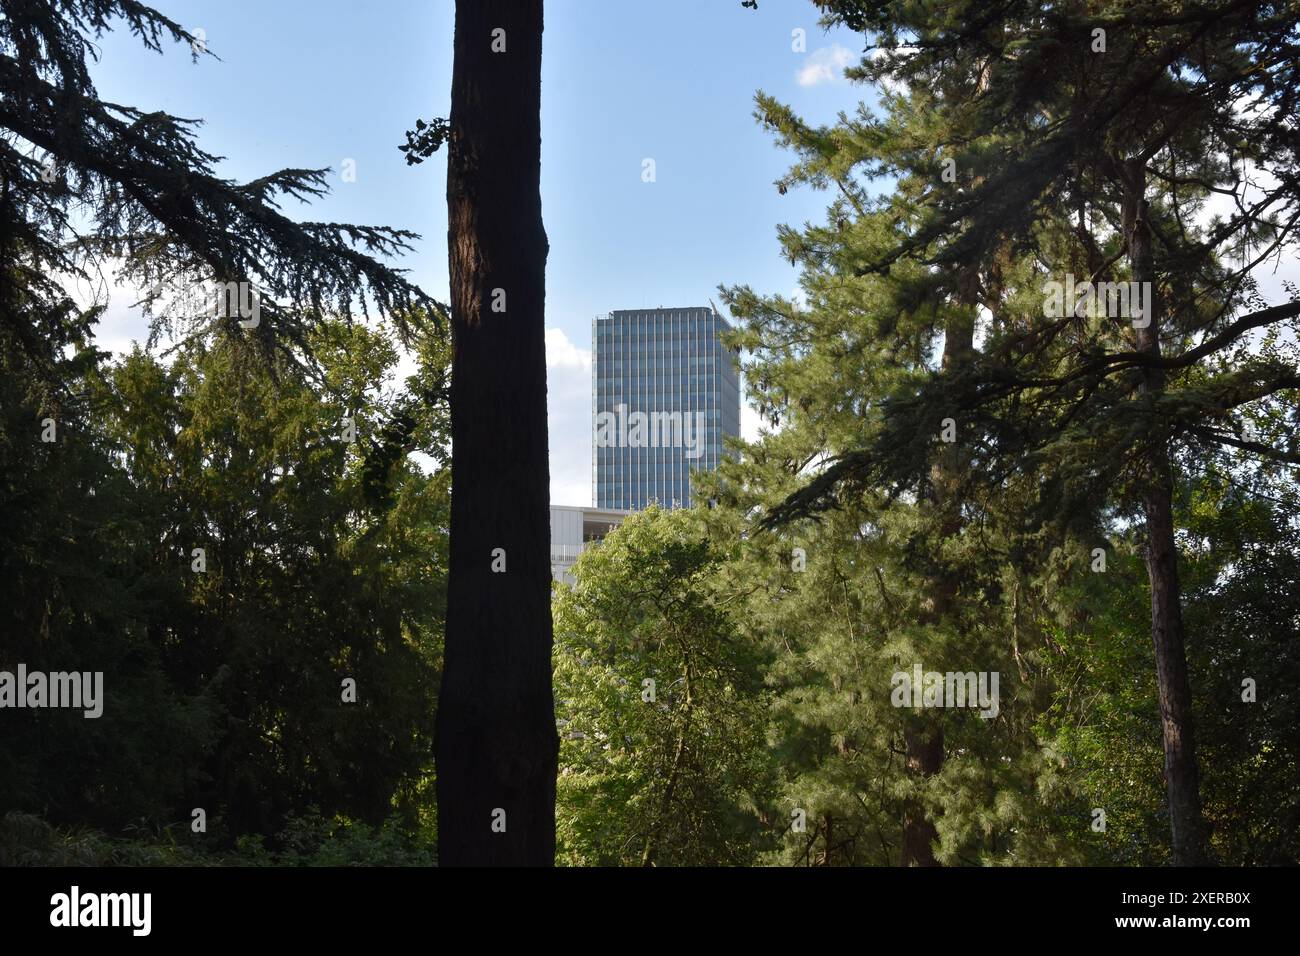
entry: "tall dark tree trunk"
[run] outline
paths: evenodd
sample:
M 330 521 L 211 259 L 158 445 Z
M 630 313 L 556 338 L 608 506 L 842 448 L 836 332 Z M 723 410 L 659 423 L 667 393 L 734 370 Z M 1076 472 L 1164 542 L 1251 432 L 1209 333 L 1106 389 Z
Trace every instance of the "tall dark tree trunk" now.
M 925 778 L 932 777 L 942 769 L 944 758 L 943 729 L 937 718 L 908 718 L 912 723 L 905 729 L 906 769 L 909 774 Z M 908 801 L 904 808 L 901 860 L 903 866 L 933 867 L 939 865 L 935 857 L 933 847 L 938 835 L 936 826 L 929 818 L 919 801 Z
M 1151 619 L 1165 757 L 1165 772 L 1172 833 L 1173 863 L 1177 865 L 1202 865 L 1208 862 L 1205 826 L 1201 807 L 1192 723 L 1190 688 L 1186 661 L 1172 504 L 1173 481 L 1167 427 L 1160 423 L 1153 428 L 1145 462 L 1143 505 L 1146 528 L 1146 561 L 1151 589 Z M 1123 211 L 1132 281 L 1151 284 L 1144 326 L 1135 329 L 1138 350 L 1160 356 L 1160 316 L 1151 235 L 1147 222 L 1144 166 L 1137 160 L 1126 166 L 1127 193 Z M 1164 370 L 1152 367 L 1143 371 L 1142 392 L 1155 396 L 1164 388 Z
M 540 79 L 543 8 L 542 0 L 457 0 L 447 186 L 453 351 L 451 395 L 452 477 L 449 579 L 444 671 L 440 693 L 436 740 L 439 856 L 442 865 L 553 865 L 555 844 L 554 811 L 558 745 L 552 697 L 547 434 L 544 335 L 544 271 L 548 250 L 540 203 Z

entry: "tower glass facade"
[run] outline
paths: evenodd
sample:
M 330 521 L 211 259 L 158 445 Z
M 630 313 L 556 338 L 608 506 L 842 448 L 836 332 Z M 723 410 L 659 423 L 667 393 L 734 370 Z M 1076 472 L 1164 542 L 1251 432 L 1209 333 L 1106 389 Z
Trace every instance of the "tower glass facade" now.
M 736 353 L 723 345 L 719 335 L 730 326 L 709 307 L 614 311 L 593 321 L 593 499 L 597 508 L 641 509 L 654 500 L 667 507 L 689 505 L 691 497 L 690 475 L 695 470 L 716 468 L 724 452 L 724 437 L 739 435 L 739 379 Z

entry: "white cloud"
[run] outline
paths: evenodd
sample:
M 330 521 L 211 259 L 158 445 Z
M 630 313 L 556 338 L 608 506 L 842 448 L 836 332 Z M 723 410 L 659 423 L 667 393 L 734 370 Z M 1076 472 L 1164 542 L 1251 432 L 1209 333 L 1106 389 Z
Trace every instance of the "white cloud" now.
M 827 47 L 819 48 L 808 55 L 795 77 L 800 86 L 809 87 L 843 80 L 843 70 L 854 62 L 855 56 L 850 50 L 838 44 Z
M 559 505 L 586 506 L 591 504 L 591 383 L 592 353 L 573 344 L 561 329 L 551 327 L 545 334 L 548 388 L 548 418 L 551 503 Z
M 555 328 L 545 330 L 546 361 L 548 369 L 561 369 L 573 373 L 584 371 L 590 376 L 592 357 L 590 350 L 581 349 L 569 340 L 563 330 Z

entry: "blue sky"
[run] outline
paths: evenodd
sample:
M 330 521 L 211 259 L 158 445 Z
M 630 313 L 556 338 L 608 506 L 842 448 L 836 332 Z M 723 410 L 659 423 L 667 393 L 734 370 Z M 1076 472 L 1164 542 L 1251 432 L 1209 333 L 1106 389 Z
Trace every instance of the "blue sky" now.
M 757 11 L 741 8 L 737 0 L 548 0 L 543 54 L 542 201 L 550 248 L 547 287 L 553 501 L 585 505 L 590 497 L 590 325 L 593 316 L 613 309 L 706 304 L 720 284 L 747 283 L 761 291 L 791 293 L 798 275 L 778 254 L 776 225 L 820 220 L 829 196 L 806 189 L 779 195 L 773 184 L 791 162 L 752 118 L 754 91 L 761 89 L 790 104 L 811 122 L 828 122 L 872 93 L 843 81 L 841 67 L 856 60 L 863 40 L 849 31 L 822 32 L 810 0 L 762 0 Z M 401 263 L 431 295 L 447 298 L 445 157 L 409 168 L 397 148 L 416 118 L 447 115 L 452 59 L 453 0 L 154 0 L 158 9 L 190 30 L 202 29 L 218 61 L 206 56 L 192 64 L 186 48 L 171 46 L 154 56 L 124 31 L 105 35 L 94 75 L 102 96 L 117 102 L 205 120 L 200 145 L 224 158 L 221 173 L 242 181 L 282 167 L 332 167 L 332 193 L 309 206 L 287 205 L 290 216 L 403 227 L 422 234 L 414 252 Z M 115 301 L 101 328 L 101 346 L 120 349 L 145 336 L 143 321 Z M 339 172 L 345 160 L 355 160 L 356 182 L 344 182 Z M 806 52 L 792 50 L 792 30 L 806 30 Z M 656 182 L 642 182 L 642 162 L 655 160 Z

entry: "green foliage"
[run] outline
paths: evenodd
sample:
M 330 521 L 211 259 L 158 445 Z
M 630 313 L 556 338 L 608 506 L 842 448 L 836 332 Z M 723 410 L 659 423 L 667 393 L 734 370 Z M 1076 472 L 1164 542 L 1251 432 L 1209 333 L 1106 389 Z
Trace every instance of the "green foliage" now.
M 760 835 L 752 797 L 764 771 L 763 725 L 765 697 L 758 682 L 756 649 L 736 627 L 728 594 L 719 591 L 717 572 L 726 556 L 706 535 L 691 511 L 666 512 L 655 505 L 629 519 L 598 546 L 587 550 L 575 564 L 576 587 L 559 587 L 555 602 L 555 684 L 561 744 L 557 821 L 559 862 L 575 865 L 672 865 L 743 864 L 752 862 Z
M 339 816 L 327 820 L 312 807 L 306 815 L 291 817 L 279 838 L 284 850 L 275 856 L 276 865 L 323 866 L 428 866 L 436 863 L 436 840 L 431 832 L 410 831 L 405 821 L 392 816 L 376 827 Z
M 192 835 L 184 823 L 160 828 L 132 824 L 124 829 L 126 836 L 116 839 L 86 828 L 57 829 L 33 815 L 11 812 L 0 818 L 0 866 L 243 866 L 436 866 L 435 842 L 429 833 L 410 833 L 404 822 L 394 816 L 376 828 L 340 816 L 327 820 L 311 809 L 306 815 L 290 817 L 277 842 L 283 848 L 272 853 L 260 835 L 245 835 L 236 840 L 233 849 L 221 849 L 201 837 Z
M 1169 826 L 1164 804 L 1163 760 L 1155 674 L 1150 664 L 1151 649 L 1145 567 L 1131 550 L 1109 556 L 1106 573 L 1093 575 L 1091 594 L 1079 587 L 1061 595 L 1062 599 L 1083 602 L 1091 610 L 1087 620 L 1072 628 L 1058 628 L 1051 635 L 1054 651 L 1043 661 L 1055 688 L 1050 706 L 1044 710 L 1035 730 L 1050 743 L 1084 799 L 1076 814 L 1060 821 L 1061 828 L 1088 850 L 1090 862 L 1108 865 L 1161 865 L 1169 854 Z M 1092 829 L 1094 808 L 1105 812 L 1105 833 Z
M 726 288 L 755 403 L 769 428 L 704 487 L 725 509 L 745 518 L 756 559 L 774 568 L 796 544 L 808 551 L 809 569 L 782 582 L 762 628 L 779 637 L 773 667 L 786 802 L 808 809 L 809 832 L 789 835 L 782 860 L 804 862 L 897 862 L 899 818 L 924 813 L 939 862 L 1162 862 L 1168 853 L 1146 575 L 1133 562 L 1144 542 L 1137 524 L 1167 445 L 1173 448 L 1182 494 L 1200 495 L 1206 521 L 1221 535 L 1238 505 L 1204 498 L 1204 476 L 1294 489 L 1297 366 L 1294 302 L 1265 309 L 1241 263 L 1245 248 L 1283 241 L 1296 222 L 1294 96 L 1294 20 L 1273 3 L 1250 9 L 1214 4 L 1165 21 L 1122 1 L 1087 10 L 1032 3 L 995 9 L 971 1 L 940 5 L 852 1 L 820 3 L 827 21 L 865 31 L 871 53 L 850 76 L 888 82 L 879 117 L 866 108 L 816 128 L 768 95 L 758 94 L 756 116 L 796 157 L 779 190 L 801 184 L 834 191 L 825 222 L 779 230 L 783 252 L 801 271 L 799 300 Z M 1214 843 L 1225 859 L 1288 858 L 1279 830 L 1234 812 L 1223 795 L 1247 781 L 1284 790 L 1295 778 L 1285 730 L 1252 725 L 1257 713 L 1229 707 L 1223 669 L 1242 654 L 1259 670 L 1291 667 L 1276 650 L 1295 622 L 1264 593 L 1290 576 L 1289 531 L 1274 523 L 1252 578 L 1280 614 L 1252 614 L 1248 633 L 1225 634 L 1226 594 L 1246 594 L 1229 546 L 1195 567 L 1185 600 L 1193 683 L 1217 760 L 1205 783 L 1207 815 L 1224 821 Z M 1100 315 L 1043 316 L 1043 281 L 1066 273 L 1123 282 L 1136 218 L 1152 235 L 1162 357 L 1151 355 L 1128 323 Z M 882 707 L 889 660 L 940 669 L 1000 671 L 1005 713 L 982 727 L 945 711 L 920 722 Z M 1252 212 L 1202 228 L 1196 218 L 1211 191 L 1240 191 L 1235 165 L 1248 159 L 1286 184 Z M 922 757 L 907 738 L 942 739 L 937 765 L 903 772 L 898 757 Z M 1089 46 L 1093 24 L 1107 27 L 1111 51 L 1098 57 Z M 1100 545 L 1112 559 L 1107 575 L 1091 573 L 1087 556 Z M 1290 721 L 1290 693 L 1276 686 L 1269 705 Z M 1107 810 L 1108 833 L 1092 832 L 1090 808 Z M 1261 107 L 1246 116 L 1236 107 L 1249 90 Z M 956 440 L 946 448 L 938 433 L 951 418 Z M 1156 67 L 1134 73 L 1134 56 Z M 1271 667 L 1254 654 L 1272 646 Z
M 104 370 L 92 365 L 83 383 L 85 418 L 61 417 L 62 440 L 40 454 L 5 457 L 10 499 L 28 519 L 11 528 L 14 600 L 5 607 L 8 654 L 38 669 L 104 670 L 108 701 L 98 721 L 60 711 L 15 713 L 23 727 L 0 744 L 5 804 L 114 830 L 138 816 L 160 821 L 188 819 L 190 807 L 205 807 L 214 833 L 276 835 L 287 815 L 307 802 L 378 825 L 399 805 L 412 827 L 420 817 L 421 781 L 429 776 L 445 584 L 448 474 L 426 474 L 408 459 L 411 449 L 442 455 L 446 422 L 429 406 L 383 384 L 398 356 L 387 333 L 339 324 L 323 326 L 316 352 L 330 390 L 317 389 L 291 364 L 269 369 L 234 337 L 193 343 L 165 366 L 140 349 Z M 386 468 L 387 496 L 377 502 L 367 494 L 367 442 L 395 410 L 410 417 L 409 442 Z M 36 410 L 15 403 L 4 435 L 39 450 Z M 359 440 L 352 446 L 340 438 L 346 416 L 355 415 Z M 357 681 L 358 703 L 341 702 L 342 678 Z M 90 473 L 62 477 L 43 457 Z M 446 355 L 430 342 L 422 361 L 438 365 Z M 205 551 L 206 570 L 193 571 L 194 548 Z M 85 523 L 85 533 L 67 533 L 68 523 Z
M 1215 856 L 1225 865 L 1286 865 L 1300 858 L 1296 837 L 1298 768 L 1297 659 L 1294 649 L 1300 612 L 1295 596 L 1300 564 L 1300 544 L 1295 523 L 1297 489 L 1285 481 L 1242 484 L 1244 476 L 1219 473 L 1201 482 L 1184 482 L 1179 524 L 1185 527 L 1183 572 L 1187 596 L 1185 615 L 1194 641 L 1188 646 L 1202 768 L 1202 793 Z M 1050 660 L 1061 690 L 1039 729 L 1052 739 L 1093 806 L 1106 809 L 1106 836 L 1080 834 L 1096 848 L 1096 861 L 1114 865 L 1161 865 L 1168 855 L 1168 821 L 1163 806 L 1163 767 L 1154 675 L 1149 666 L 1150 644 L 1144 570 L 1129 546 L 1130 554 L 1109 564 L 1106 574 L 1094 576 L 1104 591 L 1085 630 L 1058 634 L 1062 652 Z M 1256 701 L 1243 701 L 1243 679 L 1256 681 Z
M 557 861 L 570 865 L 896 865 L 918 831 L 943 865 L 1164 864 L 1171 850 L 1141 512 L 1152 448 L 1170 446 L 1203 807 L 1215 856 L 1229 865 L 1293 864 L 1300 858 L 1300 595 L 1296 302 L 1266 308 L 1241 264 L 1292 239 L 1298 208 L 1294 13 L 1281 4 L 1201 3 L 1166 16 L 1149 4 L 940 3 L 819 2 L 827 21 L 865 31 L 880 48 L 850 75 L 890 82 L 881 104 L 815 127 L 763 93 L 755 115 L 795 157 L 777 186 L 835 190 L 823 223 L 779 230 L 783 254 L 801 270 L 798 299 L 726 288 L 763 432 L 697 487 L 708 508 L 635 514 L 575 564 L 576 586 L 555 592 L 555 698 L 561 735 Z M 0 666 L 105 672 L 104 717 L 37 708 L 6 712 L 0 758 L 0 865 L 426 865 L 435 862 L 432 747 L 448 562 L 447 343 L 433 320 L 442 308 L 377 259 L 408 247 L 402 230 L 289 221 L 276 202 L 323 192 L 323 170 L 283 170 L 242 185 L 218 178 L 189 121 L 100 101 L 85 66 L 94 36 L 114 22 L 154 49 L 195 39 L 159 12 L 119 0 L 0 2 Z M 1095 314 L 1043 320 L 1042 281 L 1065 273 L 1126 282 L 1135 190 L 1153 239 L 1163 352 L 1152 358 L 1128 324 Z M 143 348 L 113 363 L 93 347 L 99 308 L 77 309 L 57 277 L 90 275 L 108 255 L 149 292 L 155 332 L 181 343 L 164 358 Z M 997 716 L 894 706 L 893 674 L 923 669 L 1000 675 Z M 258 329 L 185 315 L 156 290 L 210 278 L 251 280 L 268 303 Z M 1237 168 L 1248 160 L 1279 185 L 1267 203 L 1225 220 L 1200 216 L 1213 194 L 1243 189 Z M 448 123 L 436 119 L 407 133 L 406 162 L 418 163 L 447 141 Z M 418 375 L 393 384 L 400 343 L 417 359 Z M 916 740 L 939 740 L 938 761 L 924 769 Z M 1109 30 L 1107 55 L 1089 49 L 1097 24 Z M 192 808 L 207 810 L 208 833 L 189 830 Z M 358 703 L 341 702 L 342 679 L 357 681 Z M 373 304 L 387 324 L 353 324 Z M 73 243 L 74 211 L 93 227 Z M 937 437 L 952 417 L 958 441 Z
M 196 138 L 196 122 L 101 100 L 86 68 L 102 31 L 126 28 L 154 53 L 170 42 L 205 53 L 192 34 L 149 6 L 112 0 L 0 2 L 0 322 L 0 665 L 105 673 L 104 715 L 91 721 L 70 710 L 8 710 L 0 746 L 0 807 L 38 815 L 57 828 L 68 859 L 129 855 L 121 835 L 134 832 L 142 848 L 205 808 L 214 846 L 275 844 L 286 822 L 307 806 L 378 830 L 395 812 L 409 832 L 427 834 L 435 821 L 428 800 L 447 561 L 446 341 L 434 319 L 442 308 L 380 258 L 403 252 L 414 237 L 401 229 L 292 221 L 278 207 L 285 196 L 306 200 L 325 192 L 325 170 L 284 169 L 243 184 L 222 179 Z M 152 335 L 178 343 L 165 360 L 145 348 L 110 364 L 92 341 L 102 305 L 79 310 L 65 292 L 66 279 L 97 277 L 111 261 L 119 279 L 143 289 Z M 195 314 L 179 290 L 203 281 L 248 281 L 262 306 L 259 324 L 243 329 L 232 315 Z M 395 389 L 390 381 L 401 341 L 415 355 L 420 374 Z M 349 822 L 345 834 L 359 849 L 372 832 Z M 359 684 L 356 705 L 339 699 L 345 676 Z M 382 317 L 386 325 L 354 326 L 355 315 Z M 342 438 L 347 417 L 356 419 L 357 443 Z M 58 432 L 52 443 L 40 439 L 48 421 Z M 192 569 L 199 548 L 207 567 Z

